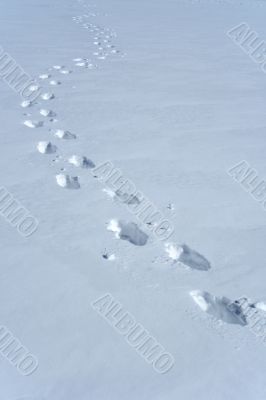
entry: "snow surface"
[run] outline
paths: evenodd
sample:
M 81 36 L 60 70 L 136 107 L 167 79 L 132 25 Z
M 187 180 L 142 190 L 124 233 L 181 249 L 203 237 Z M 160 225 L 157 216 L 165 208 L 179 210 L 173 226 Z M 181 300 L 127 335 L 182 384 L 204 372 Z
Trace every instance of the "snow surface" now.
M 177 400 L 266 400 L 266 345 L 245 324 L 235 323 L 226 306 L 244 295 L 265 312 L 266 213 L 226 172 L 243 159 L 259 171 L 261 179 L 266 179 L 265 136 L 266 123 L 265 100 L 266 73 L 225 34 L 230 29 L 244 21 L 266 41 L 266 1 L 257 0 L 96 0 L 91 4 L 74 0 L 1 0 L 0 5 L 0 44 L 37 82 L 42 89 L 42 96 L 35 102 L 26 102 L 4 82 L 0 81 L 1 101 L 1 133 L 0 182 L 39 222 L 38 231 L 28 238 L 22 237 L 2 216 L 0 222 L 0 248 L 1 256 L 0 325 L 6 326 L 39 360 L 39 367 L 31 376 L 23 376 L 0 354 L 0 400 Z M 84 156 L 96 165 L 110 160 L 174 224 L 175 232 L 167 247 L 118 200 L 116 191 L 112 192 L 93 176 L 90 169 L 80 167 Z M 157 374 L 90 305 L 107 292 L 119 301 L 175 359 L 175 366 L 166 374 Z M 142 245 L 134 245 L 136 232 L 147 235 Z M 115 221 L 116 236 L 107 230 L 109 221 Z M 67 161 L 75 154 L 74 166 Z M 186 254 L 179 263 L 179 253 Z M 202 261 L 209 268 L 199 268 Z

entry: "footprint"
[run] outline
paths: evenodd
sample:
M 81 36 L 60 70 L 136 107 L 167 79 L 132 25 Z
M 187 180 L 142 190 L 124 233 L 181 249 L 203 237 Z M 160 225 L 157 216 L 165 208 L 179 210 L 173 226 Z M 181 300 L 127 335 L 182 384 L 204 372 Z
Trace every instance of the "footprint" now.
M 105 188 L 101 190 L 103 191 L 103 192 L 107 194 L 110 198 L 114 199 L 116 196 L 115 192 L 112 190 L 108 188 L 107 189 Z
M 40 86 L 36 85 L 32 85 L 29 87 L 29 91 L 34 92 L 39 90 L 40 88 Z
M 79 177 L 72 177 L 68 175 L 62 174 L 57 174 L 56 177 L 57 184 L 61 187 L 71 189 L 78 189 L 80 188 L 80 184 L 78 178 Z
M 131 205 L 137 205 L 141 203 L 141 201 L 136 195 L 130 194 L 121 190 L 117 190 L 115 193 L 116 198 L 120 201 L 126 204 Z
M 81 67 L 88 67 L 89 64 L 85 61 L 80 61 L 82 62 L 76 62 L 75 65 Z
M 21 103 L 21 107 L 25 108 L 30 107 L 31 107 L 32 103 L 32 101 L 26 100 L 25 100 Z
M 191 296 L 195 302 L 204 312 L 208 313 L 213 316 L 217 319 L 231 324 L 236 324 L 244 326 L 247 325 L 246 319 L 242 312 L 241 307 L 236 306 L 233 310 L 231 307 L 232 301 L 225 297 L 217 297 L 210 294 L 210 293 L 198 290 L 189 292 Z
M 52 80 L 48 83 L 53 86 L 61 85 L 61 82 L 56 80 Z
M 262 311 L 266 311 L 266 303 L 264 302 L 258 302 L 254 304 L 254 306 L 255 308 L 260 310 Z
M 140 229 L 136 223 L 130 222 L 126 222 L 113 219 L 109 223 L 107 227 L 108 230 L 114 232 L 117 239 L 118 238 L 124 240 L 126 240 L 131 243 L 137 246 L 145 246 L 148 240 L 148 235 Z
M 52 145 L 52 143 L 50 142 L 45 141 L 41 141 L 37 144 L 37 148 L 40 153 L 45 154 L 50 154 L 55 153 L 57 149 L 56 146 Z
M 86 168 L 94 168 L 95 166 L 95 165 L 91 160 L 84 156 L 82 156 L 72 155 L 68 160 L 69 163 L 77 167 Z
M 64 66 L 56 65 L 55 66 L 54 64 L 53 69 L 58 70 L 62 70 L 60 69 L 64 68 Z
M 23 124 L 28 127 L 31 128 L 38 128 L 43 126 L 43 122 L 41 121 L 25 120 Z
M 120 190 L 114 191 L 108 188 L 104 188 L 102 191 L 108 195 L 111 198 L 115 200 L 118 200 L 123 203 L 130 205 L 137 205 L 141 202 L 137 196 L 132 194 L 129 194 Z
M 203 256 L 199 253 L 194 250 L 190 249 L 187 245 L 183 244 L 184 245 L 178 245 L 171 243 L 166 243 L 165 246 L 165 250 L 169 257 L 175 262 L 179 262 L 193 269 L 202 270 L 208 270 L 212 267 L 211 266 L 208 260 Z
M 56 113 L 51 110 L 43 109 L 41 109 L 40 112 L 41 115 L 47 117 L 55 117 L 56 115 Z
M 47 92 L 47 93 L 42 94 L 41 97 L 42 99 L 48 101 L 46 100 L 51 100 L 55 98 L 54 94 L 52 93 Z
M 70 140 L 76 139 L 76 135 L 71 133 L 71 132 L 59 129 L 55 131 L 55 136 L 59 138 L 59 139 Z
M 70 70 L 64 69 L 60 69 L 60 71 L 58 71 L 62 74 L 70 74 L 73 72 Z
M 51 76 L 50 74 L 42 74 L 38 76 L 40 77 L 39 78 L 43 80 L 49 79 Z

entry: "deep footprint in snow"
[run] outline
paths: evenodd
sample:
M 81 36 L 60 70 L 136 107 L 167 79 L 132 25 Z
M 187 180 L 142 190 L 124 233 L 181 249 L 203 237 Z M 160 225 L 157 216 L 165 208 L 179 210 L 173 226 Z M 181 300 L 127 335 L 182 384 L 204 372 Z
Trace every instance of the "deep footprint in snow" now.
M 130 222 L 126 222 L 113 219 L 108 224 L 107 229 L 115 233 L 116 238 L 124 240 L 126 240 L 131 243 L 137 246 L 145 246 L 148 240 L 148 235 L 140 229 L 136 223 Z
M 126 192 L 120 191 L 122 190 L 112 191 L 114 190 L 107 188 L 109 189 L 104 188 L 103 191 L 103 192 L 107 194 L 111 199 L 116 200 L 129 205 L 139 205 L 141 201 L 136 195 L 130 194 Z
M 26 126 L 30 128 L 38 128 L 43 126 L 43 121 L 42 121 L 26 120 L 22 123 Z
M 41 141 L 37 144 L 37 148 L 40 153 L 45 154 L 51 154 L 56 152 L 57 148 L 57 147 L 50 142 L 45 141 Z
M 60 174 L 56 175 L 56 180 L 58 185 L 63 188 L 74 189 L 78 189 L 80 188 L 80 184 L 78 178 L 79 177 L 72 177 L 68 175 L 64 174 Z
M 189 292 L 191 296 L 197 305 L 205 312 L 211 315 L 217 319 L 231 324 L 236 324 L 244 326 L 247 325 L 246 318 L 242 311 L 241 307 L 236 304 L 232 309 L 232 301 L 225 297 L 217 297 L 210 294 L 210 293 L 198 290 Z
M 186 244 L 179 245 L 171 243 L 166 243 L 165 246 L 165 250 L 169 257 L 175 262 L 179 262 L 193 269 L 202 270 L 206 271 L 210 269 L 211 265 L 207 259 L 202 255 L 194 250 L 190 249 Z
M 94 168 L 95 166 L 95 165 L 91 160 L 84 156 L 82 156 L 72 155 L 68 160 L 69 163 L 77 167 L 84 168 Z

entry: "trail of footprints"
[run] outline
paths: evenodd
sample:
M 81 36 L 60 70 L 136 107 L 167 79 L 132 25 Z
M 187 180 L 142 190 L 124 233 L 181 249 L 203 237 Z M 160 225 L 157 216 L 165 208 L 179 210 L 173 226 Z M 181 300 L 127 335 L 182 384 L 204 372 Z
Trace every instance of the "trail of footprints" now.
M 32 85 L 29 89 L 32 93 L 42 89 L 41 96 L 35 101 L 25 100 L 21 102 L 21 107 L 26 111 L 22 114 L 25 118 L 23 123 L 26 128 L 35 129 L 46 127 L 53 137 L 40 140 L 37 144 L 36 149 L 41 155 L 52 155 L 54 162 L 64 161 L 78 168 L 89 169 L 95 167 L 94 161 L 83 155 L 73 155 L 65 160 L 60 153 L 60 146 L 54 140 L 60 142 L 78 140 L 78 136 L 74 133 L 57 126 L 60 121 L 52 106 L 56 98 L 56 92 L 64 83 L 64 77 L 75 72 L 81 68 L 91 70 L 99 67 L 96 63 L 118 54 L 121 58 L 123 55 L 112 42 L 117 35 L 111 30 L 89 22 L 87 19 L 97 15 L 89 11 L 83 15 L 73 17 L 73 21 L 89 31 L 94 48 L 90 58 L 82 57 L 77 57 L 72 60 L 73 67 L 69 68 L 62 65 L 54 65 L 38 76 L 38 83 Z M 244 325 L 248 324 L 245 316 L 237 305 L 234 309 L 227 307 L 231 302 L 225 297 L 220 298 L 199 290 L 190 292 L 191 297 L 200 308 L 217 319 L 229 323 Z M 194 270 L 207 271 L 211 268 L 209 261 L 202 255 L 183 244 L 165 243 L 165 252 L 168 262 L 177 263 Z M 136 246 L 143 246 L 147 244 L 149 238 L 147 234 L 141 230 L 136 223 L 113 219 L 108 222 L 107 229 L 113 233 L 117 239 L 124 240 Z M 65 173 L 65 168 L 61 168 L 55 176 L 55 182 L 60 188 L 76 190 L 81 188 L 78 176 L 71 176 Z M 101 257 L 112 262 L 116 259 L 115 255 L 105 251 Z M 107 189 L 103 190 L 113 199 L 123 196 L 123 193 L 114 193 Z M 133 196 L 129 201 L 138 202 L 137 198 Z M 168 210 L 174 210 L 172 203 Z M 88 7 L 79 0 L 83 7 Z M 40 116 L 39 120 L 36 115 Z
M 34 93 L 41 89 L 41 93 L 36 101 L 25 100 L 21 102 L 21 107 L 25 109 L 24 117 L 26 117 L 23 123 L 25 127 L 35 129 L 45 127 L 53 134 L 53 138 L 46 140 L 42 140 L 38 142 L 36 148 L 39 153 L 46 155 L 57 154 L 53 162 L 64 161 L 78 168 L 95 168 L 94 162 L 85 156 L 73 155 L 66 160 L 62 160 L 62 156 L 59 154 L 60 150 L 58 145 L 54 143 L 54 140 L 70 141 L 79 139 L 76 134 L 60 127 L 54 128 L 51 124 L 59 123 L 56 113 L 51 106 L 56 98 L 56 93 L 55 89 L 63 85 L 64 81 L 63 77 L 75 72 L 75 68 L 85 68 L 91 70 L 99 67 L 94 60 L 104 60 L 109 56 L 121 53 L 113 44 L 112 40 L 115 34 L 110 30 L 91 23 L 86 19 L 91 16 L 91 12 L 77 17 L 73 17 L 73 21 L 79 23 L 93 35 L 93 42 L 96 47 L 97 51 L 94 51 L 90 58 L 81 57 L 77 57 L 72 60 L 73 68 L 69 68 L 62 65 L 54 65 L 38 76 L 38 83 L 30 85 L 29 91 Z M 61 172 L 66 169 L 64 167 L 55 177 L 56 183 L 61 187 L 69 189 L 80 189 L 79 176 L 70 176 Z M 41 118 L 39 120 L 37 114 Z

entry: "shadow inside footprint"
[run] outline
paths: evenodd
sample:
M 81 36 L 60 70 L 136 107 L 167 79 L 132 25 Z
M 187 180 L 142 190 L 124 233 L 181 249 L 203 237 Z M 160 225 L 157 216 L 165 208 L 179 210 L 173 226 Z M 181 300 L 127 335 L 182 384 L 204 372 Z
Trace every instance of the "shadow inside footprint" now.
M 126 193 L 127 192 L 123 192 L 120 190 L 118 190 L 114 193 L 116 194 L 116 198 L 120 201 L 129 205 L 139 205 L 140 203 L 140 202 L 139 198 L 135 195 Z
M 234 306 L 236 307 L 232 307 L 232 301 L 225 297 L 218 297 L 214 296 L 207 292 L 196 290 L 189 293 L 193 299 L 198 305 L 201 309 L 214 317 L 219 320 L 221 320 L 227 323 L 233 324 L 237 324 L 243 326 L 247 325 L 247 320 L 240 307 Z
M 211 266 L 208 260 L 202 255 L 194 250 L 190 249 L 187 245 L 183 245 L 182 247 L 183 251 L 180 256 L 179 261 L 188 266 L 194 269 L 203 270 L 208 270 L 212 267 Z
M 192 249 L 188 246 L 184 244 L 182 245 L 177 245 L 169 243 L 168 242 L 165 246 L 166 251 L 171 259 L 175 261 L 175 262 L 179 262 L 193 269 L 208 271 L 211 267 L 210 263 L 204 256 Z
M 107 229 L 115 233 L 117 238 L 124 240 L 126 240 L 131 243 L 137 246 L 145 246 L 148 240 L 148 235 L 140 229 L 136 223 L 130 222 L 119 221 L 115 220 L 111 220 L 108 225 Z

